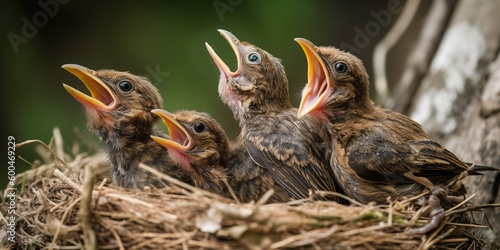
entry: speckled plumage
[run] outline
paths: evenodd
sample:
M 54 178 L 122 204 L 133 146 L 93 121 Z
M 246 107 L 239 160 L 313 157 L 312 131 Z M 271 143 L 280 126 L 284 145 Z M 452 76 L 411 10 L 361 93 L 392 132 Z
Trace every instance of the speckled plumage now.
M 257 201 L 267 192 L 271 189 L 274 189 L 274 194 L 269 198 L 268 203 L 283 202 L 289 201 L 290 197 L 285 188 L 275 183 L 276 181 L 272 173 L 266 169 L 261 167 L 255 162 L 252 160 L 244 143 L 240 138 L 235 143 L 231 145 L 231 155 L 228 161 L 229 170 L 228 175 L 229 184 L 239 199 L 243 202 Z
M 152 137 L 168 149 L 172 159 L 180 161 L 176 162 L 183 166 L 188 172 L 195 186 L 232 199 L 231 193 L 223 181 L 225 179 L 240 201 L 247 202 L 260 199 L 272 186 L 272 179 L 265 176 L 262 169 L 258 168 L 249 157 L 243 145 L 231 145 L 229 140 L 221 125 L 206 113 L 186 110 L 178 111 L 171 114 L 165 111 L 152 111 L 162 118 L 167 126 L 171 135 L 170 140 Z
M 163 101 L 158 91 L 146 78 L 137 76 L 130 73 L 106 69 L 96 71 L 77 65 L 64 65 L 63 67 L 82 80 L 91 92 L 92 98 L 66 85 L 65 86 L 69 93 L 82 103 L 86 109 L 88 124 L 89 129 L 96 132 L 104 144 L 104 149 L 109 159 L 111 178 L 115 184 L 127 188 L 141 188 L 152 185 L 160 187 L 164 185 L 148 173 L 142 170 L 138 166 L 141 162 L 183 181 L 187 181 L 186 174 L 179 167 L 171 161 L 166 150 L 151 139 L 150 134 L 166 137 L 154 124 L 159 119 L 150 112 L 153 109 L 162 107 Z M 118 85 L 125 81 L 129 82 L 133 86 L 130 91 L 122 91 Z
M 301 105 L 298 115 L 312 114 L 323 119 L 329 126 L 332 137 L 333 154 L 330 161 L 338 182 L 347 195 L 364 203 L 372 202 L 385 203 L 388 197 L 397 198 L 416 195 L 427 189 L 431 189 L 431 217 L 439 218 L 423 228 L 411 232 L 424 233 L 435 227 L 444 214 L 438 199 L 447 194 L 438 190 L 448 191 L 449 194 L 460 195 L 465 194 L 465 189 L 460 181 L 472 170 L 452 153 L 433 140 L 424 131 L 420 124 L 401 114 L 375 106 L 369 98 L 369 84 L 368 75 L 361 61 L 352 55 L 332 47 L 317 47 L 305 39 L 297 39 L 307 57 L 309 68 L 309 82 L 303 91 Z
M 178 111 L 172 114 L 162 110 L 154 110 L 153 112 L 160 116 L 168 127 L 171 139 L 153 138 L 167 149 L 172 159 L 187 171 L 195 186 L 216 193 L 222 194 L 225 189 L 224 179 L 226 178 L 226 169 L 225 165 L 229 156 L 229 142 L 225 133 L 217 122 L 206 113 L 184 110 Z
M 226 31 L 220 30 L 221 34 L 225 37 L 233 48 L 238 60 L 238 69 L 233 73 L 229 69 L 215 53 L 211 47 L 207 46 L 210 53 L 220 70 L 219 93 L 223 102 L 230 107 L 242 130 L 240 137 L 250 156 L 258 165 L 266 170 L 275 183 L 277 188 L 282 190 L 282 196 L 292 199 L 301 199 L 309 196 L 309 190 L 337 191 L 333 175 L 325 160 L 329 146 L 321 139 L 328 136 L 327 128 L 316 118 L 297 119 L 296 114 L 297 110 L 293 108 L 289 100 L 288 81 L 283 67 L 280 61 L 267 52 L 247 42 L 241 42 L 233 35 Z M 307 136 L 302 135 L 306 132 Z

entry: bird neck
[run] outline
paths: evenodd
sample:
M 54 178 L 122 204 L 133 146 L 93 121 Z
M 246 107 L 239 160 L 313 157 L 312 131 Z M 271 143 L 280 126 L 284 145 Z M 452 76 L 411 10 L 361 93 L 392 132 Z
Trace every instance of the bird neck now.
M 268 114 L 279 113 L 283 111 L 292 109 L 293 107 L 288 98 L 284 99 L 280 98 L 281 99 L 277 99 L 255 98 L 262 101 L 251 100 L 246 103 L 242 103 L 242 108 L 233 108 L 233 113 L 235 117 L 239 122 L 240 128 L 248 121 L 252 119 L 256 116 L 264 114 Z
M 358 101 L 352 101 L 336 105 L 330 105 L 326 112 L 326 116 L 328 121 L 332 124 L 341 124 L 355 120 L 365 116 L 371 114 L 376 111 L 375 105 L 368 99 L 365 101 L 360 102 Z
M 147 150 L 152 153 L 162 151 L 150 149 L 156 147 L 161 148 L 151 139 L 150 135 L 155 134 L 160 134 L 153 123 L 147 124 L 149 123 L 126 122 L 116 123 L 114 128 L 110 129 L 102 128 L 98 130 L 98 133 L 105 145 L 105 149 L 113 168 L 116 168 L 120 171 L 131 171 L 141 160 L 141 155 Z
M 346 145 L 351 138 L 359 135 L 370 129 L 373 124 L 373 121 L 380 118 L 379 114 L 379 110 L 371 102 L 364 106 L 357 106 L 349 108 L 347 107 L 338 107 L 338 109 L 329 109 L 332 111 L 326 116 L 329 122 L 331 135 L 342 145 Z

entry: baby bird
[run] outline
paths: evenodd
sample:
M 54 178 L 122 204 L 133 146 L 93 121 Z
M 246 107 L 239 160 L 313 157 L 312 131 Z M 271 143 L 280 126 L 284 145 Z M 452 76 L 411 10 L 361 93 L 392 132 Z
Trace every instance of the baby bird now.
M 469 174 L 477 174 L 474 170 L 462 162 L 452 153 L 433 140 L 424 131 L 421 125 L 402 114 L 375 106 L 369 97 L 369 84 L 368 75 L 361 61 L 353 55 L 339 50 L 333 47 L 317 47 L 306 39 L 298 38 L 296 40 L 305 52 L 308 64 L 308 83 L 303 91 L 298 117 L 303 117 L 307 114 L 311 114 L 322 119 L 329 127 L 332 137 L 333 153 L 329 161 L 339 184 L 347 195 L 364 203 L 372 202 L 385 203 L 388 196 L 396 198 L 418 194 L 427 189 L 431 191 L 428 201 L 430 208 L 431 221 L 421 228 L 413 229 L 410 233 L 425 233 L 438 226 L 439 222 L 445 214 L 439 200 L 448 194 L 461 195 L 467 192 L 460 181 Z
M 151 111 L 160 117 L 168 128 L 170 139 L 154 136 L 150 136 L 156 141 L 167 149 L 172 159 L 185 169 L 191 176 L 195 186 L 232 199 L 229 189 L 224 182 L 226 179 L 239 200 L 245 202 L 257 200 L 273 186 L 270 178 L 265 176 L 253 163 L 241 146 L 237 145 L 231 145 L 227 136 L 221 125 L 206 113 L 182 110 L 172 114 L 159 108 Z
M 167 149 L 171 158 L 188 172 L 193 180 L 194 186 L 216 193 L 222 194 L 225 188 L 224 181 L 226 174 L 225 164 L 229 155 L 229 142 L 225 133 L 215 119 L 212 119 L 208 114 L 194 111 L 179 111 L 173 114 L 161 109 L 154 109 L 151 112 L 159 116 L 163 121 L 168 129 L 170 137 L 169 139 L 152 135 L 151 138 Z
M 137 76 L 130 73 L 106 69 L 95 71 L 76 64 L 66 64 L 62 67 L 80 79 L 90 91 L 91 97 L 65 84 L 62 85 L 73 97 L 84 105 L 86 111 L 89 129 L 96 132 L 105 146 L 105 151 L 109 159 L 111 178 L 115 184 L 127 188 L 141 189 L 145 186 L 153 185 L 161 187 L 162 183 L 155 179 L 148 173 L 142 170 L 138 166 L 141 162 L 182 181 L 188 181 L 187 173 L 172 161 L 163 147 L 156 143 L 149 135 L 153 134 L 162 137 L 166 136 L 157 129 L 155 122 L 159 119 L 149 111 L 162 107 L 163 101 L 158 91 L 146 78 Z
M 230 32 L 223 30 L 218 30 L 228 42 L 236 55 L 238 68 L 233 73 L 210 46 L 206 44 L 209 53 L 220 70 L 219 91 L 221 100 L 231 109 L 242 130 L 239 139 L 246 148 L 251 158 L 261 167 L 268 171 L 279 189 L 286 190 L 289 199 L 300 199 L 308 197 L 310 191 L 320 190 L 329 191 L 337 191 L 332 171 L 324 160 L 327 156 L 330 148 L 324 139 L 328 134 L 327 129 L 320 120 L 308 115 L 303 119 L 298 119 L 296 115 L 297 109 L 293 108 L 289 100 L 288 83 L 284 68 L 279 60 L 267 52 L 247 42 L 242 42 Z

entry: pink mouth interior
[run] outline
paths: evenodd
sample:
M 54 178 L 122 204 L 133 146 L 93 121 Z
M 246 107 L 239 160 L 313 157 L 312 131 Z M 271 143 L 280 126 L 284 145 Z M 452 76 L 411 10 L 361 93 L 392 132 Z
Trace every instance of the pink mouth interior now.
M 100 86 L 96 88 L 94 88 L 94 92 L 91 93 L 93 97 L 97 99 L 107 106 L 112 106 L 112 105 L 114 102 L 115 101 L 113 97 L 109 92 L 108 90 Z
M 180 128 L 178 129 L 174 129 L 173 131 L 170 129 L 169 128 L 170 139 L 181 145 L 185 147 L 188 146 L 189 142 L 189 139 L 185 133 Z M 175 126 L 177 126 L 176 124 Z
M 316 105 L 322 97 L 327 94 L 328 86 L 328 80 L 325 73 L 325 70 L 322 64 L 316 60 L 311 61 L 314 63 L 313 70 L 314 68 L 313 75 L 309 77 L 310 81 L 306 90 L 309 94 L 309 98 L 305 99 L 306 102 L 305 105 L 306 106 Z
M 315 75 L 313 79 L 314 81 L 313 85 L 312 94 L 319 97 L 319 96 L 323 95 L 326 91 L 328 86 L 326 76 L 322 68 L 318 71 L 315 71 Z

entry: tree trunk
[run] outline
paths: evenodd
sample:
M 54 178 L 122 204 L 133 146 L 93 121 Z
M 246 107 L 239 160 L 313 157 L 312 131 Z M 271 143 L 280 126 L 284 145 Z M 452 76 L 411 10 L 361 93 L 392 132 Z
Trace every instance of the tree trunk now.
M 454 9 L 451 18 L 432 60 L 429 69 L 420 83 L 415 95 L 411 99 L 409 113 L 411 118 L 423 125 L 425 130 L 434 138 L 464 161 L 494 167 L 500 169 L 500 58 L 499 54 L 500 44 L 500 1 L 494 0 L 460 0 Z M 499 187 L 500 183 L 500 172 L 489 172 L 482 176 L 471 176 L 465 179 L 465 184 L 468 189 L 468 194 L 478 194 L 472 201 L 476 204 L 500 203 Z M 476 222 L 484 224 L 491 223 L 491 228 L 479 230 L 478 235 L 483 235 L 489 243 L 495 247 L 500 247 L 500 208 L 484 209 L 484 214 L 476 213 Z

